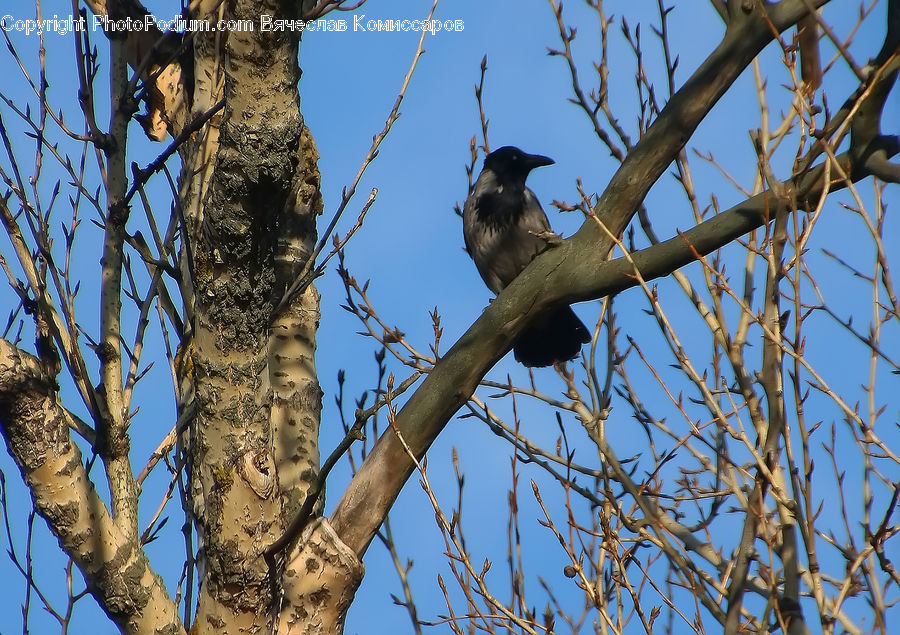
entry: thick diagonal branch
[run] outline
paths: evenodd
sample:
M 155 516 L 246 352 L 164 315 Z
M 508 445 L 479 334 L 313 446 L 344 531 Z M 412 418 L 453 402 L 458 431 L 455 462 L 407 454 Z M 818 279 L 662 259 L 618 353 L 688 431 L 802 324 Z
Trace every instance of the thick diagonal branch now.
M 395 423 L 414 454 L 421 457 L 453 415 L 471 395 L 481 378 L 507 351 L 532 318 L 551 306 L 602 297 L 634 285 L 631 262 L 605 262 L 613 243 L 594 223 L 588 223 L 572 238 L 537 258 L 493 303 L 449 351 L 399 413 Z M 723 41 L 667 105 L 655 123 L 627 157 L 599 201 L 594 211 L 614 234 L 623 231 L 647 193 L 713 106 L 773 35 L 795 24 L 808 10 L 807 3 L 785 1 L 775 6 L 765 5 L 768 15 L 750 14 L 730 23 Z M 330 519 L 344 542 L 361 556 L 414 468 L 394 433 L 385 432 L 346 491 Z M 696 227 L 684 235 L 633 255 L 645 280 L 664 275 L 767 222 L 780 201 L 765 193 Z M 812 197 L 831 186 L 821 182 L 821 169 L 786 184 Z

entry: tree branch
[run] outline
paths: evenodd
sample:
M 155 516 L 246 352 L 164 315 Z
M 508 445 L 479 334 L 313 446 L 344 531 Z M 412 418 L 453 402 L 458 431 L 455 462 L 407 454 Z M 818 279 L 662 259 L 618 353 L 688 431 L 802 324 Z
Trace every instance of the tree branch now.
M 31 492 L 36 510 L 44 519 L 64 550 L 75 562 L 101 606 L 123 633 L 186 633 L 177 616 L 177 607 L 169 597 L 161 578 L 150 568 L 147 558 L 134 538 L 124 535 L 118 528 L 95 490 L 85 469 L 80 451 L 70 438 L 66 412 L 58 402 L 55 381 L 44 373 L 39 359 L 20 350 L 4 339 L 0 339 L 0 422 L 9 452 L 15 460 Z
M 632 264 L 624 260 L 604 261 L 613 243 L 594 223 L 586 223 L 571 239 L 537 257 L 521 275 L 508 286 L 448 352 L 398 414 L 396 425 L 416 456 L 421 457 L 459 407 L 464 404 L 486 372 L 508 351 L 516 338 L 538 314 L 553 306 L 607 296 L 635 285 Z M 786 2 L 767 6 L 768 15 L 748 15 L 730 24 L 723 41 L 698 70 L 673 97 L 646 134 L 631 151 L 595 207 L 595 212 L 614 233 L 623 231 L 648 191 L 682 148 L 693 131 L 746 66 L 776 32 L 784 31 L 809 11 L 805 2 Z M 385 432 L 349 486 L 330 519 L 342 539 L 361 557 L 414 467 L 392 430 Z M 674 238 L 632 256 L 644 280 L 663 276 L 768 222 L 780 201 L 769 192 L 764 192 Z M 821 166 L 784 183 L 784 187 L 796 189 L 798 202 L 816 201 L 822 192 L 843 188 L 843 182 L 823 183 Z M 856 181 L 866 175 L 860 166 L 851 166 L 849 155 L 837 157 Z

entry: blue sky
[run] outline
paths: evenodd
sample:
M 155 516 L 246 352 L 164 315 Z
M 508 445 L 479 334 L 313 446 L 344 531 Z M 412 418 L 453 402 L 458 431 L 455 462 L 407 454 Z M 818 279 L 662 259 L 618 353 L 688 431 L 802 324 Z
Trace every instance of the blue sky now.
M 430 35 L 393 130 L 367 172 L 340 226 L 351 226 L 371 187 L 379 187 L 379 197 L 347 252 L 347 267 L 359 280 L 372 279 L 368 294 L 387 322 L 399 326 L 417 347 L 426 350 L 433 333 L 428 311 L 438 307 L 444 329 L 442 350 L 446 350 L 477 316 L 491 297 L 462 248 L 461 224 L 452 207 L 465 198 L 469 140 L 480 129 L 473 89 L 483 55 L 489 59 L 484 95 L 492 149 L 508 144 L 555 158 L 556 164 L 536 171 L 529 179 L 557 231 L 569 236 L 581 224 L 580 216 L 559 214 L 548 204 L 554 199 L 577 202 L 576 177 L 588 192 L 601 192 L 616 165 L 580 110 L 567 101 L 572 88 L 563 59 L 547 55 L 547 47 L 560 47 L 556 25 L 548 3 L 503 0 L 467 1 L 439 4 L 436 18 L 463 21 L 463 30 Z M 374 134 L 381 130 L 416 49 L 418 33 L 353 31 L 353 13 L 328 16 L 350 22 L 348 31 L 306 33 L 301 44 L 301 108 L 318 144 L 326 220 L 337 207 L 343 187 L 350 184 Z M 455 502 L 450 453 L 457 447 L 467 479 L 468 538 L 475 562 L 492 557 L 501 586 L 506 548 L 506 502 L 509 485 L 509 449 L 474 419 L 453 420 L 429 453 L 430 480 L 448 507 Z M 334 401 L 338 369 L 346 369 L 348 403 L 374 380 L 373 341 L 354 335 L 361 325 L 341 308 L 344 291 L 332 267 L 318 285 L 324 299 L 317 362 L 324 393 L 322 448 L 325 455 L 341 437 Z M 392 514 L 395 538 L 403 556 L 415 559 L 411 578 L 422 618 L 446 612 L 435 581 L 437 572 L 449 578 L 429 504 L 413 477 Z M 750 185 L 757 161 L 747 130 L 760 124 L 752 76 L 747 71 L 722 100 L 688 145 L 714 156 L 741 184 Z M 386 552 L 376 540 L 366 557 L 367 574 L 348 619 L 347 633 L 408 632 L 408 615 L 387 596 L 401 591 Z M 680 84 L 715 46 L 725 29 L 707 3 L 680 3 L 670 17 Z M 134 427 L 133 460 L 139 470 L 174 419 L 168 371 L 159 363 L 145 379 L 141 425 Z M 637 138 L 633 56 L 623 43 L 618 19 L 610 29 L 610 101 L 633 139 Z M 826 260 L 819 250 L 829 247 L 868 268 L 870 252 L 849 245 L 866 241 L 859 223 L 832 202 L 820 228 L 812 259 Z M 78 122 L 71 37 L 48 34 L 46 43 L 53 104 Z M 541 536 L 540 552 L 525 554 L 533 571 L 562 586 L 560 558 L 538 525 L 527 479 L 551 486 L 540 473 L 526 473 L 520 484 L 521 517 L 529 536 Z M 661 236 L 692 226 L 691 215 L 671 175 L 664 175 L 645 201 Z M 651 24 L 658 24 L 654 2 L 605 2 L 607 14 L 626 14 L 631 27 L 641 22 L 648 70 L 660 101 L 667 95 Z M 36 565 L 44 591 L 58 602 L 65 597 L 62 558 L 40 519 L 35 524 Z M 170 523 L 148 550 L 152 562 L 173 588 L 181 567 L 180 509 L 172 502 Z M 575 3 L 567 6 L 567 21 L 580 27 L 574 45 L 583 83 L 592 87 L 591 55 L 599 49 L 599 27 L 588 10 Z M 100 231 L 85 221 L 79 265 L 84 315 L 94 314 Z M 808 354 L 835 382 L 845 382 L 850 368 L 866 368 L 860 347 L 809 346 Z M 743 198 L 710 164 L 690 156 L 701 205 L 714 193 L 723 210 Z M 21 557 L 27 495 L 12 460 L 3 452 L 0 467 L 6 475 L 14 541 Z M 371 1 L 355 13 L 368 19 L 420 19 L 429 13 L 430 1 Z M 641 291 L 633 290 L 616 301 L 625 331 L 639 337 L 654 327 Z M 623 404 L 609 421 L 611 440 L 623 457 L 639 451 L 642 438 Z M 685 316 L 686 345 L 708 355 L 709 335 L 690 326 L 697 317 L 673 287 L 660 284 L 674 316 Z M 773 116 L 790 102 L 779 51 L 770 46 L 762 57 L 763 68 L 774 69 L 768 82 Z M 9 592 L 0 597 L 0 611 L 19 613 L 25 584 L 5 559 L 0 564 Z M 820 281 L 825 294 L 865 293 L 831 262 L 824 262 Z M 552 445 L 557 435 L 555 423 L 537 408 L 523 415 L 530 434 Z M 840 64 L 827 84 L 832 109 L 853 91 L 852 75 Z M 142 519 L 149 520 L 169 477 L 159 468 L 147 484 Z M 132 159 L 144 164 L 161 150 L 132 127 Z M 876 53 L 883 34 L 877 31 L 858 34 L 855 51 L 861 61 Z M 79 602 L 72 632 L 85 632 L 99 609 L 88 598 Z M 350 476 L 343 463 L 329 480 L 327 510 L 332 509 Z M 526 373 L 507 355 L 488 377 L 524 381 Z M 0 57 L 21 98 L 34 100 L 4 49 Z M 665 416 L 667 405 L 650 378 L 635 368 L 635 374 L 648 382 L 647 402 Z M 12 35 L 28 63 L 34 65 L 35 36 Z M 33 632 L 54 632 L 53 622 L 32 605 Z M 27 166 L 34 144 L 23 136 L 13 142 L 20 160 Z M 57 0 L 43 3 L 44 14 L 69 15 L 70 3 Z M 31 4 L 16 0 L 8 12 L 18 18 L 33 17 Z M 163 20 L 176 12 L 175 2 L 148 3 Z M 599 315 L 598 303 L 585 303 L 576 309 L 587 323 Z M 549 390 L 564 390 L 551 371 L 537 371 Z M 900 121 L 897 95 L 888 104 L 885 120 Z M 573 439 L 584 440 L 576 420 L 565 421 Z M 836 3 L 849 13 L 834 24 L 850 24 L 855 5 Z M 816 415 L 827 422 L 840 418 L 832 406 Z M 793 157 L 785 155 L 775 165 L 785 177 Z M 527 581 L 537 603 L 545 601 L 533 577 Z M 6 288 L 0 289 L 0 307 L 11 306 L 12 297 Z M 9 127 L 20 125 L 2 105 L 0 113 Z M 823 323 L 819 334 L 830 341 L 834 327 Z M 151 332 L 147 346 L 160 345 L 159 335 Z M 589 461 L 591 452 L 581 443 L 582 459 Z M 389 367 L 402 378 L 403 369 L 394 363 Z M 159 198 L 166 197 L 162 182 L 157 182 Z M 859 187 L 871 199 L 869 183 Z M 900 202 L 895 190 L 887 199 Z

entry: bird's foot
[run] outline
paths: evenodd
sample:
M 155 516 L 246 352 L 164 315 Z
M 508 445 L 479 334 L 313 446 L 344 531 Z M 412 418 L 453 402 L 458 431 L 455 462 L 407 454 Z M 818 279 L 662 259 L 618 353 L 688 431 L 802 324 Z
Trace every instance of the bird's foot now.
M 554 247 L 560 245 L 564 241 L 562 237 L 551 230 L 546 230 L 539 232 L 528 232 L 544 241 L 548 247 Z

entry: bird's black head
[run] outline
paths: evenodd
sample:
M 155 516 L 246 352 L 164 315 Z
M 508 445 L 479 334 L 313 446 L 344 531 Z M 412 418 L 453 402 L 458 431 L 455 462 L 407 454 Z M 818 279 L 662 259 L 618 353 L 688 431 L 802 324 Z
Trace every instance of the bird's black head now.
M 513 146 L 504 146 L 489 154 L 486 158 L 484 164 L 484 169 L 493 171 L 502 181 L 521 179 L 522 184 L 532 168 L 554 164 L 553 160 L 545 156 L 528 154 Z

